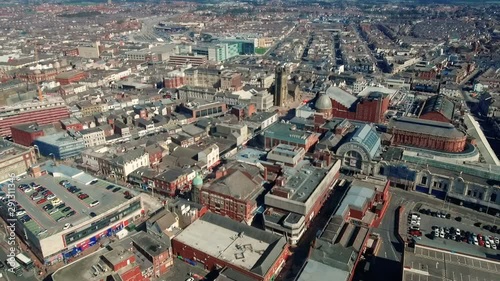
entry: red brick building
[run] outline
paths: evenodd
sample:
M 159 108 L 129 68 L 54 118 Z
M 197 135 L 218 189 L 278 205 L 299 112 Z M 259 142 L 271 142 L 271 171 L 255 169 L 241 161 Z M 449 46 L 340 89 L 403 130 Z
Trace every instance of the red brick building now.
M 261 183 L 265 180 L 258 167 L 246 164 L 239 164 L 229 168 L 222 168 L 216 172 L 216 179 L 203 185 L 200 190 L 194 191 L 195 201 L 203 205 L 207 206 L 210 211 L 230 218 L 239 222 L 244 221 L 250 224 L 253 218 L 253 213 L 257 207 L 257 197 L 264 191 Z
M 11 126 L 25 123 L 36 122 L 41 125 L 57 123 L 61 119 L 69 117 L 69 112 L 63 100 L 56 99 L 58 100 L 48 100 L 43 102 L 25 103 L 8 107 L 0 108 L 0 133 L 1 136 L 6 136 L 11 135 Z
M 190 186 L 190 181 L 188 176 L 191 171 L 184 170 L 180 168 L 171 168 L 158 175 L 151 179 L 154 183 L 155 192 L 158 192 L 168 196 L 175 197 L 178 193 L 178 192 L 187 188 Z
M 380 94 L 371 94 L 368 96 L 357 99 L 351 104 L 349 106 L 334 99 L 332 99 L 332 117 L 342 118 L 360 121 L 375 123 L 382 123 L 385 119 L 384 115 L 388 109 L 390 100 L 389 98 Z
M 11 130 L 13 141 L 18 144 L 28 147 L 32 145 L 36 139 L 40 137 L 45 135 L 44 130 L 43 132 L 43 127 L 39 126 L 37 122 L 31 122 L 33 123 L 28 123 L 11 126 Z
M 68 118 L 60 120 L 61 125 L 64 130 L 70 130 L 79 131 L 83 130 L 83 124 L 78 119 L 74 118 Z
M 163 83 L 164 87 L 167 88 L 177 88 L 181 87 L 185 85 L 185 77 L 177 76 L 178 77 L 164 78 Z
M 455 106 L 453 102 L 449 100 L 446 96 L 439 94 L 440 95 L 435 95 L 429 98 L 423 102 L 419 115 L 419 118 L 422 119 L 449 123 L 453 121 L 454 115 Z
M 229 218 L 209 212 L 199 219 L 191 224 L 172 240 L 173 253 L 179 258 L 192 265 L 202 267 L 208 270 L 216 269 L 221 270 L 221 275 L 233 280 L 271 281 L 277 277 L 290 253 L 289 252 L 285 237 L 261 230 L 257 228 L 234 221 Z
M 403 146 L 410 146 L 433 150 L 448 152 L 463 152 L 467 143 L 467 138 L 465 133 L 455 128 L 452 124 L 443 122 L 434 121 L 405 117 L 391 119 L 388 127 L 388 131 L 392 136 L 390 141 L 392 145 Z
M 72 70 L 72 71 L 65 72 L 58 74 L 55 78 L 56 82 L 58 82 L 62 85 L 66 85 L 77 82 L 84 79 L 88 76 L 86 72 L 76 70 Z
M 231 109 L 231 114 L 236 115 L 234 116 L 238 117 L 238 120 L 242 120 L 251 116 L 256 113 L 256 109 L 255 104 L 249 104 L 245 105 L 233 106 Z

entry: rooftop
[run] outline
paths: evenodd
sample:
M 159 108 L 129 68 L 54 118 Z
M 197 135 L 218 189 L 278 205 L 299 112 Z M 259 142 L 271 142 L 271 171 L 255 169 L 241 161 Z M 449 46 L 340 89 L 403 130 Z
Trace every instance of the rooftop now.
M 0 139 L 0 160 L 6 159 L 11 157 L 12 156 L 17 156 L 18 153 L 23 152 L 30 150 L 30 148 L 26 147 L 7 141 Z
M 420 115 L 422 115 L 433 112 L 438 112 L 440 113 L 449 120 L 453 120 L 454 113 L 455 107 L 454 103 L 452 102 L 443 95 L 435 95 L 433 96 L 428 98 L 424 103 L 421 110 Z
M 277 139 L 294 143 L 306 144 L 307 140 L 312 134 L 301 130 L 297 130 L 295 125 L 291 124 L 283 123 L 275 123 L 275 124 L 266 129 L 263 134 L 266 137 Z
M 342 216 L 342 218 L 349 208 L 353 208 L 358 210 L 362 210 L 368 202 L 372 199 L 375 194 L 375 189 L 367 187 L 361 186 L 356 185 L 356 182 L 353 182 L 347 193 L 340 206 L 335 213 L 335 216 Z
M 302 161 L 294 168 L 286 167 L 284 171 L 284 176 L 288 179 L 284 188 L 290 190 L 292 193 L 290 200 L 301 202 L 306 202 L 321 182 L 329 172 L 327 169 L 319 168 L 314 166 L 308 161 Z
M 240 163 L 238 169 L 229 169 L 228 173 L 229 174 L 213 182 L 206 184 L 202 189 L 207 189 L 218 193 L 227 195 L 239 200 L 250 201 L 254 201 L 263 189 L 261 186 L 261 182 L 257 182 L 253 180 L 251 175 L 247 171 L 251 169 L 257 170 L 258 174 L 258 168 L 247 164 Z
M 228 261 L 234 265 L 250 271 L 258 275 L 263 276 L 267 273 L 285 248 L 286 244 L 285 238 L 250 226 L 235 221 L 229 218 L 212 213 L 208 213 L 194 222 L 176 237 L 173 239 L 216 258 Z M 210 233 L 209 237 L 205 233 Z
M 451 124 L 449 123 L 419 119 L 407 117 L 399 117 L 397 118 L 392 118 L 389 123 L 388 127 L 394 129 L 411 132 L 413 133 L 430 135 L 442 137 L 453 138 L 458 138 L 466 136 L 464 133 L 460 131 Z

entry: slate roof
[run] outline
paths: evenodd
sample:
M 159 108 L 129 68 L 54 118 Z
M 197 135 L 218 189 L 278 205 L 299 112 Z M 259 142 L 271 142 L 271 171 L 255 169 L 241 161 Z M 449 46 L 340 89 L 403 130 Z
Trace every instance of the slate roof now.
M 420 113 L 420 116 L 433 112 L 439 112 L 449 120 L 451 121 L 453 119 L 455 106 L 453 102 L 452 102 L 443 95 L 434 95 L 425 101 Z

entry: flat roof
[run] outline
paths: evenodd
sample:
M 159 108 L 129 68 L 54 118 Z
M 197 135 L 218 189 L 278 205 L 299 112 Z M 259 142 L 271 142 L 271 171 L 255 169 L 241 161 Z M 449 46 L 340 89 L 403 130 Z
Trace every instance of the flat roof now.
M 403 281 L 419 280 L 426 281 L 464 280 L 496 281 L 500 279 L 500 261 L 491 261 L 484 259 L 480 259 L 447 251 L 438 250 L 426 247 L 422 247 L 416 246 L 415 252 L 409 251 L 404 251 L 403 264 Z
M 177 236 L 173 239 L 182 243 L 219 259 L 227 261 L 237 266 L 253 272 L 262 276 L 265 275 L 284 249 L 286 243 L 285 238 L 232 220 L 229 218 L 212 213 L 207 213 L 201 218 L 195 221 Z
M 50 175 L 45 175 L 38 178 L 32 178 L 28 177 L 16 183 L 17 185 L 24 184 L 29 184 L 33 182 L 42 186 L 49 190 L 69 207 L 77 213 L 70 218 L 57 222 L 57 219 L 64 217 L 67 212 L 63 213 L 62 210 L 51 215 L 46 211 L 42 209 L 44 205 L 50 204 L 51 199 L 42 204 L 38 204 L 29 196 L 35 192 L 25 193 L 16 188 L 16 200 L 26 211 L 32 220 L 24 224 L 26 228 L 35 234 L 43 230 L 48 230 L 42 237 L 50 236 L 63 230 L 64 224 L 70 222 L 74 225 L 76 225 L 90 219 L 89 213 L 93 212 L 98 215 L 102 214 L 127 201 L 124 196 L 122 191 L 113 193 L 112 190 L 107 190 L 106 187 L 111 184 L 117 186 L 117 185 L 101 180 L 92 185 L 86 185 L 74 179 L 67 177 L 54 177 Z M 68 180 L 74 186 L 82 190 L 78 193 L 71 193 L 58 183 L 63 180 Z M 77 197 L 80 192 L 88 194 L 89 198 L 81 200 Z M 88 205 L 97 199 L 101 203 L 93 208 Z M 3 186 L 2 191 L 7 192 L 7 186 Z
M 330 171 L 327 169 L 320 168 L 313 166 L 309 161 L 305 160 L 300 162 L 297 166 L 293 168 L 289 167 L 285 167 L 284 174 L 287 179 L 286 185 L 284 187 L 285 189 L 294 190 L 293 194 L 290 198 L 291 200 L 301 202 L 305 202 L 311 195 L 328 173 Z

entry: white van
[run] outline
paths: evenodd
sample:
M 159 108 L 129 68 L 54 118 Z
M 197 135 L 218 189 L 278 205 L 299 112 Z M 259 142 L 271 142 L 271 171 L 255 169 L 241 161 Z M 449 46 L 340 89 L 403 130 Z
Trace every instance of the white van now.
M 99 201 L 97 200 L 95 201 L 92 202 L 92 204 L 91 202 L 89 206 L 92 207 L 99 205 Z

